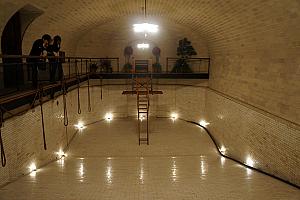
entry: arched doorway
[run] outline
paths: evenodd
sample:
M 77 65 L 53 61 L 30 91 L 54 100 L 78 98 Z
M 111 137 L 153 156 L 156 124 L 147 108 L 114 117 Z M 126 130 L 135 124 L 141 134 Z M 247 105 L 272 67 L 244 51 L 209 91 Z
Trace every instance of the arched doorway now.
M 1 46 L 2 54 L 5 55 L 21 55 L 22 53 L 22 45 L 20 23 L 21 23 L 20 18 L 20 12 L 16 12 L 10 19 L 7 23 L 2 34 L 1 41 Z M 14 58 L 3 58 L 3 62 L 4 64 L 3 69 L 3 73 L 4 87 L 8 88 L 9 87 L 15 87 L 18 85 L 22 84 L 24 79 L 23 77 L 23 73 L 22 64 L 21 66 L 22 59 Z
M 3 55 L 22 55 L 22 42 L 23 36 L 27 28 L 34 19 L 42 14 L 43 12 L 31 5 L 26 5 L 18 11 L 10 18 L 5 27 L 2 33 L 1 40 L 1 50 Z M 22 63 L 22 58 L 2 58 L 3 66 L 3 79 L 5 88 L 18 88 L 24 84 L 24 73 L 25 69 Z

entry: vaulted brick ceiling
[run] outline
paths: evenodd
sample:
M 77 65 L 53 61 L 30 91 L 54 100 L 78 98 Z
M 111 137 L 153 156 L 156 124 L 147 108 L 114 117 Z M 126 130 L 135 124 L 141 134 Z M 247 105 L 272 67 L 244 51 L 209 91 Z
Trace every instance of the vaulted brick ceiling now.
M 285 31 L 295 26 L 299 20 L 299 16 L 300 4 L 298 0 L 252 0 L 250 1 L 242 0 L 147 0 L 148 19 L 166 19 L 178 24 L 181 24 L 189 27 L 201 37 L 205 39 L 210 45 L 220 49 L 229 48 L 232 40 L 236 40 L 234 46 L 239 45 L 243 45 L 249 36 L 249 32 L 260 34 L 262 39 L 272 31 L 276 29 L 277 33 L 273 34 L 280 34 L 281 39 L 290 34 Z M 53 34 L 60 33 L 66 40 L 71 45 L 86 32 L 97 26 L 126 17 L 134 17 L 141 20 L 143 13 L 144 0 L 66 0 L 62 1 L 52 0 L 1 0 L 16 5 L 16 9 L 21 7 L 29 3 L 43 10 L 44 14 L 34 21 L 28 29 L 24 39 L 24 45 L 31 43 L 32 37 L 36 37 L 46 32 Z M 259 37 L 251 37 L 252 42 L 260 42 Z M 278 22 L 283 22 L 282 27 L 278 29 Z

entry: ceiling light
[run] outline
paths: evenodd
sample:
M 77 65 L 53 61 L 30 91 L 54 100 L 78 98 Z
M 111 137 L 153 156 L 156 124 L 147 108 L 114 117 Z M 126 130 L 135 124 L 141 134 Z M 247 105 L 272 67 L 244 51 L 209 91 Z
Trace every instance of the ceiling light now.
M 154 33 L 158 32 L 158 30 L 159 26 L 155 24 L 143 23 L 139 24 L 133 24 L 133 26 L 134 32 L 138 32 L 139 34 L 139 32 L 150 33 Z
M 142 47 L 142 49 L 149 48 L 150 45 L 147 43 L 139 43 L 141 44 L 137 44 L 137 48 L 141 49 Z

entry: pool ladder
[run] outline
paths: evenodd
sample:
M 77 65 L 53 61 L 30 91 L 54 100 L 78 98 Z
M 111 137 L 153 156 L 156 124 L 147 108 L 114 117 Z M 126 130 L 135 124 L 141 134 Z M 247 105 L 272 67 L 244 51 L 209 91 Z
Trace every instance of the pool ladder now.
M 150 106 L 149 89 L 153 88 L 148 86 L 150 81 L 151 83 L 151 79 L 147 77 L 140 78 L 136 77 L 135 80 L 135 84 L 133 88 L 136 92 L 137 96 L 137 104 L 138 124 L 139 146 L 142 142 L 146 142 L 148 146 L 149 144 L 149 110 Z

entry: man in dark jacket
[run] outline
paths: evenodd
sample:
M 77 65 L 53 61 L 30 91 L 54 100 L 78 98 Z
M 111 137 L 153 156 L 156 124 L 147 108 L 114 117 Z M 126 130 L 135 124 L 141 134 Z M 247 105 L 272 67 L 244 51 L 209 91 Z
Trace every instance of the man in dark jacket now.
M 42 53 L 47 50 L 45 49 L 48 47 L 49 43 L 51 40 L 51 36 L 47 34 L 44 34 L 41 39 L 39 39 L 34 42 L 31 50 L 29 56 L 46 56 L 46 55 Z M 39 58 L 27 58 L 27 62 L 30 67 L 31 65 L 32 75 L 32 84 L 33 88 L 37 88 L 38 86 L 38 69 L 41 64 L 42 66 L 44 62 L 43 59 Z
M 57 68 L 58 70 L 58 74 L 59 80 L 62 80 L 63 75 L 62 64 L 59 58 L 55 58 L 51 57 L 53 58 L 49 58 L 50 70 L 50 81 L 53 83 L 55 83 L 55 78 Z M 61 37 L 57 35 L 57 36 L 54 37 L 53 42 L 53 43 L 49 45 L 47 49 L 48 55 L 49 56 L 59 56 L 59 53 L 61 45 Z

